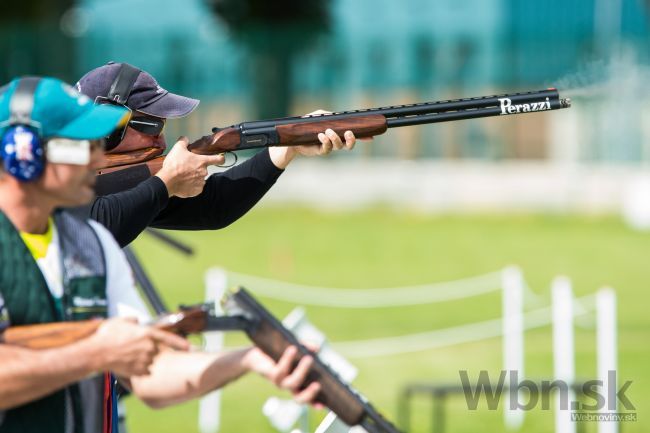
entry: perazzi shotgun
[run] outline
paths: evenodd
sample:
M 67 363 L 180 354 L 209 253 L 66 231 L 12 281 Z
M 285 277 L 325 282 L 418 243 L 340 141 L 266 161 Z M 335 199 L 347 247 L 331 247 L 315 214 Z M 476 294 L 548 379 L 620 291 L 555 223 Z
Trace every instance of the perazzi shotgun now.
M 318 134 L 329 128 L 341 136 L 349 129 L 357 138 L 372 137 L 382 134 L 390 128 L 477 118 L 546 111 L 570 107 L 571 100 L 561 98 L 557 89 L 550 88 L 545 90 L 404 105 L 339 112 L 331 114 L 281 118 L 268 120 L 245 122 L 223 128 L 213 128 L 212 133 L 193 142 L 188 147 L 192 152 L 205 155 L 276 146 L 319 144 Z M 163 166 L 163 149 L 153 147 L 129 152 L 107 154 L 107 166 L 99 170 L 96 191 L 100 196 L 128 189 L 156 173 Z
M 161 316 L 153 322 L 152 326 L 183 335 L 219 330 L 243 330 L 254 344 L 277 362 L 289 345 L 297 346 L 299 354 L 294 362 L 294 367 L 303 356 L 314 356 L 314 363 L 303 386 L 317 380 L 321 385 L 321 390 L 316 399 L 335 413 L 342 421 L 351 426 L 360 425 L 369 433 L 401 433 L 398 429 L 387 420 L 361 395 L 338 377 L 336 373 L 316 355 L 308 349 L 267 310 L 260 304 L 243 288 L 239 288 L 226 296 L 223 301 L 224 310 L 229 314 L 224 316 L 214 316 L 214 304 L 204 304 L 181 308 L 179 312 Z M 0 332 L 0 343 L 19 346 L 37 350 L 59 347 L 76 342 L 93 334 L 101 324 L 101 319 L 75 322 L 63 322 L 9 327 Z

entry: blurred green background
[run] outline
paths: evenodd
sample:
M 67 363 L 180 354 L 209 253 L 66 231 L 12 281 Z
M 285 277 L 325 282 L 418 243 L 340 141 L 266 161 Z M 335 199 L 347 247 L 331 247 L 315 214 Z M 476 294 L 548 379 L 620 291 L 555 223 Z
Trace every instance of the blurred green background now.
M 136 242 L 137 251 L 170 305 L 202 300 L 204 271 L 211 266 L 308 285 L 348 288 L 392 287 L 459 279 L 519 264 L 530 287 L 544 303 L 550 301 L 549 284 L 556 275 L 570 276 L 577 296 L 589 294 L 606 285 L 615 288 L 619 300 L 619 378 L 634 381 L 628 394 L 638 413 L 638 421 L 621 425 L 624 432 L 648 432 L 650 321 L 646 312 L 649 271 L 650 183 L 647 169 L 650 162 L 650 3 L 646 0 L 547 0 L 402 0 L 277 0 L 26 0 L 0 3 L 0 82 L 22 74 L 52 75 L 73 83 L 85 72 L 110 60 L 131 62 L 153 74 L 166 89 L 203 100 L 197 112 L 167 125 L 167 137 L 204 135 L 209 128 L 247 120 L 306 113 L 317 108 L 340 110 L 556 87 L 575 102 L 570 110 L 504 119 L 484 119 L 393 131 L 348 153 L 334 155 L 323 161 L 296 162 L 255 210 L 229 228 L 214 233 L 178 233 L 198 251 L 193 258 L 182 257 L 144 236 Z M 499 372 L 502 367 L 500 338 L 413 353 L 351 360 L 361 370 L 355 385 L 395 421 L 398 392 L 408 382 L 458 383 L 458 370 Z M 403 335 L 498 318 L 502 304 L 498 293 L 446 303 L 360 311 L 307 307 L 308 316 L 333 342 Z M 222 432 L 273 432 L 261 411 L 263 401 L 278 391 L 252 375 L 224 390 Z M 196 431 L 197 403 L 152 412 L 130 397 L 128 421 L 131 433 Z M 501 410 L 468 410 L 462 395 L 447 400 L 446 432 L 505 431 Z M 545 379 L 553 374 L 551 329 L 547 327 L 526 333 L 526 375 Z M 595 333 L 588 321 L 576 330 L 576 374 L 581 380 L 595 377 Z M 536 409 L 527 413 L 522 432 L 541 432 L 553 430 L 553 412 Z M 430 401 L 416 400 L 411 432 L 430 432 L 432 421 Z M 279 317 L 295 305 L 260 298 Z M 228 345 L 244 345 L 244 338 L 227 336 Z M 584 423 L 583 431 L 596 432 L 595 423 Z M 323 414 L 311 413 L 314 426 Z

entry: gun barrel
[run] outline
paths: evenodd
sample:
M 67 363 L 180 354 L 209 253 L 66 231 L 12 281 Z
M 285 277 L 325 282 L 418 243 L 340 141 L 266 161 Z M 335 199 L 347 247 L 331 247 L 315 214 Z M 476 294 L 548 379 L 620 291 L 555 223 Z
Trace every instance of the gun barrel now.
M 521 97 L 514 98 L 507 95 L 496 97 L 496 102 L 491 98 L 489 104 L 486 102 L 481 103 L 479 107 L 474 107 L 416 115 L 405 115 L 387 119 L 387 128 L 434 123 L 475 118 L 490 117 L 546 111 L 567 108 L 571 106 L 571 101 L 567 98 L 560 98 L 556 90 L 543 91 L 536 94 L 527 94 L 525 98 Z
M 264 133 L 270 128 L 288 124 L 307 123 L 322 119 L 327 120 L 350 119 L 350 117 L 378 114 L 382 115 L 388 119 L 394 118 L 398 119 L 407 116 L 424 116 L 432 114 L 470 110 L 476 110 L 500 107 L 503 100 L 507 100 L 514 106 L 539 102 L 546 102 L 546 97 L 550 101 L 560 101 L 558 89 L 552 88 L 537 91 L 531 91 L 498 95 L 467 98 L 382 107 L 338 112 L 301 117 L 289 117 L 265 120 L 246 122 L 237 125 L 243 133 L 248 134 Z M 425 121 L 411 124 L 431 123 L 431 121 Z M 432 120 L 433 116 L 426 118 Z M 445 120 L 457 120 L 451 118 Z
M 503 99 L 508 99 L 514 104 L 530 103 L 532 101 L 542 101 L 546 98 L 552 99 L 559 99 L 559 94 L 556 88 L 551 88 L 543 90 L 523 92 L 508 94 L 457 99 L 393 106 L 374 109 L 369 110 L 385 115 L 388 118 L 416 115 L 421 115 L 466 110 L 476 110 L 480 109 L 500 106 Z M 366 110 L 358 110 L 363 112 Z

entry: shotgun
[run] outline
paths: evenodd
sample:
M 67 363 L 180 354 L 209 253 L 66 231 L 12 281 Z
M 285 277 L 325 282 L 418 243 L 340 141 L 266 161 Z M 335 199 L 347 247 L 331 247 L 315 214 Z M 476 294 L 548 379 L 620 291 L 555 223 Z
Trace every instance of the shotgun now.
M 34 350 L 40 350 L 61 347 L 76 342 L 93 334 L 102 323 L 101 318 L 83 321 L 67 322 L 56 322 L 41 324 L 10 326 L 0 332 L 0 344 L 14 345 Z M 181 306 L 178 312 L 163 314 L 152 321 L 149 325 L 184 336 L 215 330 L 224 330 L 243 329 L 247 326 L 245 318 L 234 316 L 217 316 L 213 314 L 214 306 L 209 303 L 190 306 Z
M 369 433 L 401 433 L 398 429 L 375 409 L 369 401 L 341 379 L 327 364 L 323 362 L 307 348 L 247 291 L 241 287 L 229 294 L 223 299 L 224 310 L 236 315 L 246 317 L 251 321 L 251 325 L 244 329 L 250 340 L 259 348 L 277 362 L 286 348 L 291 345 L 298 348 L 299 354 L 295 364 L 304 356 L 314 356 L 314 362 L 303 387 L 316 380 L 321 384 L 321 390 L 317 397 L 317 401 L 321 402 L 349 426 L 359 425 Z
M 192 142 L 188 147 L 191 152 L 205 155 L 276 146 L 321 144 L 317 135 L 329 128 L 341 135 L 349 129 L 358 138 L 373 137 L 384 133 L 390 128 L 486 117 L 510 115 L 567 108 L 571 106 L 570 98 L 561 98 L 557 89 L 551 88 L 545 90 L 431 102 L 347 111 L 301 117 L 289 117 L 266 120 L 245 122 L 223 128 L 213 127 L 212 133 Z M 134 186 L 159 171 L 164 160 L 163 149 L 153 147 L 128 152 L 107 154 L 107 165 L 97 171 L 98 175 L 96 189 L 97 195 L 104 195 L 121 191 Z
M 334 412 L 342 421 L 351 426 L 360 425 L 369 433 L 401 433 L 398 429 L 381 415 L 367 400 L 345 382 L 326 364 L 320 360 L 318 356 L 302 345 L 290 331 L 249 293 L 243 288 L 238 288 L 224 296 L 223 306 L 228 315 L 218 316 L 214 314 L 214 304 L 209 303 L 190 306 L 182 306 L 179 312 L 160 316 L 152 322 L 152 326 L 182 335 L 194 334 L 209 331 L 240 330 L 245 332 L 251 341 L 271 358 L 278 361 L 286 348 L 292 345 L 297 346 L 299 354 L 294 362 L 294 368 L 303 356 L 313 356 L 314 363 L 303 386 L 308 386 L 312 381 L 317 381 L 322 385 L 317 400 Z M 60 322 L 9 327 L 0 332 L 0 343 L 14 345 L 37 350 L 65 346 L 92 335 L 101 324 L 101 319 L 75 322 Z

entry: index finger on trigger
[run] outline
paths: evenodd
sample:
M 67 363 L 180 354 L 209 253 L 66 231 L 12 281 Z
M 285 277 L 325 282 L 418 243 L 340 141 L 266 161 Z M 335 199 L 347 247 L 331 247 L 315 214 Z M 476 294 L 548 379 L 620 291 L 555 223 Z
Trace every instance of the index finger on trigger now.
M 223 154 L 219 154 L 215 155 L 202 155 L 203 160 L 203 164 L 206 166 L 213 165 L 222 165 L 225 161 L 225 155 Z

